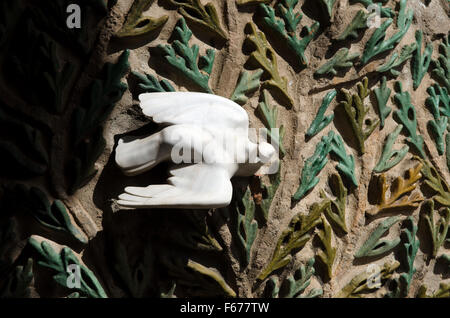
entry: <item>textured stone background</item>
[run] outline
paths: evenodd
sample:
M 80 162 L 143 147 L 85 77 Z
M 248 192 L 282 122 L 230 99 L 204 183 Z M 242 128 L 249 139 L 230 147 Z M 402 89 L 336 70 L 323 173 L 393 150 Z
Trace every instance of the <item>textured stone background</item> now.
M 295 103 L 292 109 L 287 109 L 275 98 L 271 96 L 271 105 L 278 108 L 279 121 L 286 129 L 284 144 L 287 153 L 283 160 L 280 185 L 271 207 L 267 226 L 260 226 L 252 251 L 250 266 L 241 268 L 236 246 L 229 228 L 230 221 L 224 211 L 208 211 L 207 218 L 211 231 L 223 248 L 223 252 L 219 253 L 191 250 L 172 242 L 170 237 L 185 230 L 184 211 L 120 210 L 114 201 L 126 185 L 147 185 L 164 177 L 165 166 L 133 178 L 124 176 L 114 164 L 114 150 L 119 137 L 138 129 L 138 135 L 151 130 L 150 121 L 141 114 L 138 105 L 136 79 L 130 75 L 125 78 L 129 88 L 106 121 L 104 135 L 107 145 L 96 166 L 99 170 L 96 177 L 66 202 L 80 227 L 92 239 L 87 246 L 81 246 L 59 239 L 52 234 L 31 230 L 31 234 L 41 235 L 63 245 L 68 244 L 81 256 L 83 261 L 97 276 L 108 295 L 114 297 L 126 296 L 127 292 L 114 273 L 114 242 L 121 241 L 126 247 L 130 264 L 139 262 L 145 249 L 150 245 L 159 257 L 168 251 L 194 259 L 204 265 L 217 268 L 230 286 L 241 297 L 261 296 L 266 282 L 256 283 L 256 277 L 269 261 L 278 238 L 293 216 L 300 212 L 307 213 L 311 205 L 320 200 L 319 191 L 323 188 L 332 197 L 328 184 L 328 176 L 335 171 L 336 161 L 331 160 L 320 174 L 320 181 L 310 193 L 295 205 L 291 207 L 291 196 L 296 191 L 304 161 L 312 155 L 319 140 L 331 130 L 338 131 L 343 137 L 346 144 L 346 152 L 354 155 L 359 188 L 349 188 L 346 210 L 347 235 L 334 237 L 333 243 L 337 250 L 332 279 L 326 280 L 319 265 L 308 289 L 323 287 L 323 297 L 332 297 L 355 276 L 366 269 L 368 264 L 381 264 L 399 258 L 397 252 L 367 261 L 355 261 L 353 255 L 381 221 L 391 214 L 384 214 L 369 223 L 363 213 L 372 207 L 368 197 L 369 185 L 374 175 L 372 171 L 381 154 L 383 140 L 393 131 L 397 124 L 390 114 L 383 129 L 377 128 L 366 142 L 366 154 L 359 156 L 346 118 L 337 114 L 331 124 L 310 140 L 305 141 L 305 133 L 315 116 L 323 98 L 330 89 L 352 88 L 367 75 L 370 89 L 378 86 L 382 75 L 374 71 L 389 58 L 392 52 L 378 56 L 363 67 L 357 66 L 341 71 L 334 78 L 313 76 L 314 71 L 343 46 L 361 54 L 374 29 L 361 30 L 358 39 L 340 42 L 331 41 L 333 37 L 341 33 L 362 5 L 358 4 L 350 5 L 347 0 L 338 0 L 334 8 L 334 15 L 331 25 L 323 27 L 305 51 L 310 66 L 300 71 L 288 61 L 290 53 L 267 36 L 276 51 L 280 74 L 288 78 L 288 90 Z M 162 0 L 154 2 L 145 14 L 154 17 L 168 14 L 169 20 L 150 40 L 119 42 L 111 38 L 120 28 L 133 1 L 119 0 L 109 13 L 101 29 L 94 53 L 84 69 L 76 89 L 80 92 L 106 61 L 115 61 L 125 47 L 131 50 L 129 59 L 132 71 L 155 75 L 160 79 L 166 78 L 178 91 L 196 91 L 192 85 L 171 69 L 151 48 L 167 43 L 180 16 L 175 7 Z M 247 66 L 248 53 L 245 48 L 245 24 L 259 17 L 255 6 L 239 7 L 232 1 L 213 1 L 221 18 L 221 23 L 230 40 L 225 43 L 216 43 L 214 37 L 189 24 L 193 31 L 191 42 L 199 45 L 201 55 L 208 48 L 216 48 L 216 57 L 210 83 L 215 94 L 228 97 L 233 93 L 240 72 Z M 415 41 L 413 33 L 420 28 L 424 33 L 424 41 L 433 43 L 433 59 L 437 59 L 439 44 L 450 29 L 450 10 L 448 0 L 432 0 L 426 5 L 422 0 L 409 0 L 406 7 L 414 10 L 413 24 L 395 50 Z M 444 156 L 439 156 L 426 125 L 433 116 L 425 106 L 426 89 L 435 82 L 427 72 L 418 90 L 413 91 L 410 64 L 409 60 L 403 67 L 398 79 L 410 94 L 417 113 L 419 133 L 424 136 L 426 152 L 445 180 L 450 181 L 450 176 Z M 428 259 L 431 250 L 428 230 L 421 224 L 419 228 L 420 247 L 414 265 L 416 270 L 409 296 L 415 296 L 420 285 L 424 284 L 433 292 L 441 282 L 448 282 L 449 273 L 433 260 Z M 311 239 L 304 248 L 293 256 L 294 261 L 275 273 L 281 280 L 316 254 L 318 248 Z M 61 296 L 65 292 L 56 289 L 44 274 L 35 276 L 36 295 Z M 260 91 L 256 91 L 244 106 L 250 117 L 251 127 L 262 128 L 263 124 L 254 112 L 260 100 Z M 153 290 L 152 284 L 167 288 L 174 279 L 164 266 L 158 263 L 154 279 L 158 282 L 150 282 L 148 290 Z M 400 164 L 387 172 L 388 181 L 394 179 L 416 164 L 410 151 Z M 311 25 L 314 20 L 321 20 L 319 11 L 300 0 L 296 10 L 305 9 L 301 25 Z M 202 286 L 193 289 L 177 284 L 176 295 L 180 297 L 202 293 Z M 378 118 L 375 98 L 371 93 L 369 117 Z M 386 238 L 390 239 L 400 236 L 400 222 L 391 228 Z M 420 208 L 412 212 L 396 213 L 404 219 L 410 214 L 419 221 Z M 399 149 L 407 138 L 401 133 L 393 148 Z M 325 114 L 329 114 L 342 98 L 339 94 Z M 384 287 L 367 296 L 382 297 L 386 291 Z M 385 6 L 396 8 L 398 1 L 389 0 Z M 390 77 L 387 85 L 393 90 L 395 80 Z M 448 242 L 438 254 L 448 253 Z M 387 104 L 396 110 L 396 105 L 391 99 Z M 246 180 L 235 180 L 236 184 L 245 184 Z M 75 93 L 72 104 L 79 102 Z M 22 247 L 26 238 L 23 233 Z M 387 37 L 393 32 L 390 27 Z M 149 291 L 146 296 L 155 296 Z M 37 265 L 35 272 L 41 273 Z

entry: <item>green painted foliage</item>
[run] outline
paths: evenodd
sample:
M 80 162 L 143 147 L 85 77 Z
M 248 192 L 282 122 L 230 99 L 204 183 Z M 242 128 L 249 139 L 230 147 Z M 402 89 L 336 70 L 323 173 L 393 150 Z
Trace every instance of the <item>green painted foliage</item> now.
M 381 16 L 382 17 L 392 18 L 394 15 L 394 13 L 392 9 L 390 8 L 383 8 L 380 3 L 377 4 L 380 6 L 380 10 Z M 378 0 L 380 1 L 374 0 L 351 0 L 350 3 L 360 3 L 364 5 L 367 8 L 372 5 L 374 5 L 374 2 L 385 2 L 388 0 Z
M 385 76 L 383 76 L 380 86 L 375 88 L 374 91 L 377 101 L 378 109 L 380 117 L 380 127 L 382 128 L 384 127 L 385 119 L 388 117 L 392 110 L 391 108 L 387 106 L 391 92 L 391 89 L 387 87 L 387 80 Z
M 382 53 L 393 49 L 401 40 L 409 29 L 412 22 L 413 16 L 413 11 L 411 10 L 406 11 L 406 0 L 400 0 L 400 9 L 399 14 L 397 18 L 397 31 L 394 35 L 385 41 L 386 31 L 393 22 L 393 18 L 389 18 L 381 24 L 381 26 L 375 30 L 373 34 L 366 44 L 361 60 L 362 65 L 366 64 L 374 57 Z
M 321 216 L 323 212 L 330 204 L 330 203 L 327 199 L 319 204 L 315 203 L 311 208 L 309 214 L 305 215 L 300 213 L 293 217 L 289 224 L 288 228 L 283 231 L 278 241 L 270 261 L 258 277 L 259 280 L 263 280 L 269 276 L 274 271 L 286 266 L 292 259 L 291 253 L 303 247 L 308 242 L 311 237 L 312 236 L 308 233 L 321 222 Z
M 318 231 L 317 235 L 321 243 L 322 247 L 318 252 L 317 255 L 319 259 L 324 265 L 326 268 L 326 273 L 329 279 L 333 279 L 333 266 L 336 256 L 336 248 L 332 246 L 333 234 L 332 228 L 328 223 L 322 214 L 322 228 Z
M 25 266 L 19 265 L 15 267 L 13 271 L 9 276 L 6 281 L 6 282 L 2 288 L 0 288 L 0 299 L 7 298 L 30 298 L 30 286 L 33 280 L 33 260 L 29 257 Z
M 355 161 L 353 155 L 346 153 L 344 142 L 342 138 L 339 134 L 333 132 L 329 132 L 329 137 L 331 137 L 331 145 L 330 152 L 338 158 L 339 162 L 336 168 L 339 172 L 341 174 L 351 181 L 354 186 L 358 186 L 358 182 L 356 178 L 355 171 Z
M 82 265 L 71 249 L 64 246 L 58 254 L 49 243 L 45 241 L 39 242 L 35 238 L 30 238 L 29 241 L 30 245 L 36 250 L 42 260 L 37 261 L 38 265 L 49 268 L 55 272 L 53 279 L 60 285 L 67 288 L 67 282 L 71 271 L 68 272 L 68 265 L 79 265 L 81 275 L 80 280 L 80 288 L 75 287 L 73 290 L 79 293 L 80 296 L 91 298 L 107 298 L 107 296 L 97 279 L 91 270 Z
M 235 89 L 230 99 L 235 102 L 241 105 L 245 105 L 247 103 L 248 99 L 247 95 L 259 89 L 260 85 L 260 79 L 264 71 L 262 69 L 258 69 L 253 74 L 245 70 L 240 73 L 239 79 Z
M 209 3 L 204 6 L 200 0 L 168 0 L 173 4 L 179 7 L 179 13 L 186 19 L 198 25 L 211 32 L 223 40 L 227 40 L 228 36 L 221 26 L 220 20 L 215 7 L 213 3 Z
M 160 81 L 154 76 L 150 74 L 141 74 L 137 72 L 132 72 L 133 75 L 136 76 L 139 81 L 139 85 L 138 83 L 139 88 L 145 92 L 151 93 L 154 92 L 174 92 L 175 88 L 170 84 L 170 82 L 164 79 Z
M 337 91 L 334 89 L 329 92 L 326 95 L 323 99 L 321 105 L 315 118 L 308 129 L 306 133 L 306 137 L 311 138 L 328 126 L 330 122 L 334 119 L 334 113 L 324 117 L 324 115 L 327 109 L 337 94 Z
M 285 150 L 283 144 L 283 140 L 285 133 L 284 126 L 282 125 L 278 127 L 277 121 L 278 119 L 278 111 L 276 106 L 271 107 L 270 104 L 269 93 L 263 89 L 262 100 L 258 105 L 257 110 L 256 110 L 259 116 L 262 120 L 266 128 L 268 140 L 268 142 L 272 142 L 279 147 L 280 155 L 281 159 L 285 154 Z M 278 135 L 277 132 L 277 128 L 278 130 Z
M 314 154 L 305 161 L 302 171 L 300 180 L 300 184 L 296 192 L 292 197 L 293 200 L 298 201 L 306 195 L 308 191 L 315 187 L 319 181 L 318 175 L 324 167 L 328 161 L 327 155 L 330 151 L 331 147 L 331 140 L 333 136 L 332 132 L 327 136 L 323 136 L 321 140 L 317 145 Z
M 272 298 L 315 298 L 320 296 L 324 293 L 322 289 L 313 289 L 306 295 L 303 294 L 306 289 L 310 285 L 311 279 L 315 272 L 314 266 L 315 260 L 314 258 L 311 258 L 306 265 L 301 265 L 299 269 L 292 275 L 289 275 L 280 285 L 278 277 L 274 276 L 270 278 L 266 284 L 265 293 L 269 295 Z
M 142 255 L 137 264 L 131 264 L 125 245 L 119 240 L 115 240 L 114 245 L 114 262 L 113 267 L 125 288 L 129 296 L 136 298 L 140 298 L 148 296 L 147 291 L 153 285 L 155 278 L 154 273 L 155 258 L 150 246 L 151 245 L 147 245 L 142 252 Z
M 423 164 L 421 172 L 425 178 L 425 182 L 435 193 L 433 199 L 439 203 L 447 207 L 450 207 L 450 188 L 446 181 L 442 177 L 437 171 L 435 167 L 431 163 L 420 158 L 416 157 Z
M 128 86 L 121 81 L 129 69 L 129 51 L 125 50 L 120 56 L 116 64 L 106 63 L 103 69 L 103 78 L 95 79 L 85 93 L 82 105 L 76 108 L 72 116 L 73 120 L 73 143 L 74 151 L 72 159 L 68 168 L 68 174 L 73 176 L 67 192 L 72 195 L 76 190 L 82 187 L 90 181 L 95 175 L 97 171 L 94 166 L 95 162 L 102 153 L 106 143 L 103 137 L 103 129 L 102 124 L 107 118 L 113 109 L 115 105 L 122 97 Z
M 320 7 L 321 5 L 322 10 L 325 15 L 327 19 L 327 20 L 331 20 L 333 16 L 333 7 L 336 1 L 337 0 L 318 0 Z M 316 2 L 316 0 L 313 1 Z
M 405 228 L 404 232 L 406 236 L 407 241 L 403 245 L 406 251 L 406 268 L 407 272 L 401 274 L 399 278 L 394 280 L 395 284 L 395 287 L 393 291 L 386 296 L 396 298 L 403 297 L 407 297 L 409 292 L 413 276 L 416 271 L 416 268 L 414 268 L 414 261 L 418 251 L 420 243 L 419 239 L 417 237 L 417 233 L 418 227 L 414 224 L 414 220 L 410 215 L 406 221 L 411 225 L 411 229 Z
M 234 211 L 236 214 L 236 223 L 234 229 L 234 233 L 238 239 L 239 246 L 242 252 L 242 263 L 245 267 L 250 263 L 251 251 L 252 246 L 256 238 L 258 228 L 258 224 L 255 218 L 255 204 L 252 198 L 250 189 L 248 187 L 245 192 L 239 201 L 235 201 Z
M 264 83 L 265 86 L 275 89 L 283 98 L 288 108 L 293 107 L 293 101 L 288 92 L 287 82 L 287 78 L 283 77 L 279 74 L 278 65 L 276 54 L 272 47 L 268 44 L 265 34 L 257 31 L 256 26 L 251 22 L 247 24 L 251 30 L 251 34 L 247 35 L 247 40 L 253 45 L 253 50 L 248 60 L 258 67 L 263 69 L 265 74 L 269 78 Z
M 349 119 L 353 131 L 358 142 L 359 152 L 361 155 L 365 153 L 365 148 L 364 144 L 379 123 L 381 121 L 367 118 L 365 117 L 369 111 L 369 107 L 364 106 L 364 101 L 370 94 L 370 90 L 368 87 L 368 78 L 366 77 L 361 81 L 363 82 L 357 84 L 358 94 L 350 94 L 349 90 L 343 89 L 341 90 L 345 97 L 345 101 L 341 102 Z
M 187 259 L 176 254 L 172 251 L 168 251 L 162 255 L 160 261 L 166 268 L 169 276 L 175 278 L 177 286 L 187 288 L 194 297 L 236 297 L 236 293 L 234 291 L 228 284 L 220 272 L 215 268 L 205 266 L 191 259 Z
M 354 39 L 358 38 L 358 30 L 367 28 L 367 20 L 373 16 L 375 15 L 366 13 L 364 10 L 359 10 L 353 19 L 350 23 L 344 30 L 344 31 L 335 39 L 340 41 L 345 40 L 348 38 L 350 38 Z
M 31 176 L 42 175 L 48 170 L 49 160 L 48 154 L 45 146 L 45 135 L 38 129 L 27 123 L 26 121 L 4 111 L 0 103 L 0 130 L 1 134 L 0 141 L 0 154 L 4 163 L 0 169 L 3 175 L 12 173 L 15 177 L 20 176 Z
M 395 224 L 399 221 L 399 217 L 393 216 L 382 221 L 377 227 L 370 235 L 369 237 L 361 247 L 355 254 L 355 258 L 369 257 L 378 256 L 390 251 L 396 247 L 401 241 L 399 237 L 391 241 L 387 240 L 380 240 L 384 233 L 385 233 Z
M 379 275 L 381 285 L 382 283 L 392 277 L 394 271 L 399 267 L 400 263 L 398 261 L 394 261 L 390 263 L 386 262 L 380 270 L 375 277 L 373 272 L 366 270 L 357 275 L 334 296 L 334 298 L 361 298 L 363 293 L 365 293 L 381 287 L 377 284 L 373 284 L 373 279 Z
M 407 141 L 413 145 L 423 159 L 426 157 L 424 150 L 424 141 L 422 136 L 417 133 L 417 123 L 416 112 L 415 108 L 411 103 L 411 97 L 408 91 L 402 92 L 402 85 L 399 81 L 397 84 L 398 92 L 395 94 L 394 99 L 400 109 L 394 112 L 397 117 L 397 121 L 403 125 L 406 131 L 408 136 Z
M 400 73 L 401 72 L 395 69 L 400 66 L 406 62 L 408 60 L 413 57 L 413 55 L 417 48 L 417 44 L 415 43 L 411 43 L 413 44 L 403 46 L 400 52 L 400 56 L 397 52 L 394 53 L 386 63 L 377 68 L 377 72 L 383 73 L 386 72 L 390 72 L 391 76 L 397 77 Z
M 269 3 L 273 1 L 271 0 L 236 0 L 236 3 L 240 6 L 251 5 L 263 3 Z
M 329 178 L 329 183 L 331 189 L 336 198 L 335 200 L 328 199 L 323 189 L 320 194 L 321 198 L 325 200 L 329 200 L 330 204 L 324 212 L 326 217 L 332 226 L 337 226 L 343 233 L 348 233 L 346 222 L 346 211 L 347 191 L 345 187 L 339 174 L 332 174 Z
M 213 93 L 209 86 L 209 78 L 212 71 L 213 65 L 215 58 L 215 50 L 211 49 L 206 49 L 206 55 L 199 57 L 199 46 L 195 44 L 190 47 L 189 45 L 189 41 L 192 35 L 192 31 L 187 26 L 184 18 L 181 18 L 178 23 L 174 31 L 177 39 L 170 45 L 161 45 L 157 46 L 163 51 L 166 61 L 190 80 L 204 92 L 209 93 Z
M 47 195 L 40 189 L 36 187 L 28 187 L 22 184 L 18 184 L 7 188 L 6 187 L 2 201 L 2 209 L 11 213 L 22 212 L 31 216 L 43 226 L 52 230 L 65 232 L 80 243 L 87 244 L 88 240 L 85 234 L 80 231 L 71 219 L 67 210 L 63 203 L 59 200 L 55 200 L 52 204 L 48 199 Z
M 433 51 L 433 47 L 431 43 L 427 44 L 425 48 L 424 53 L 421 52 L 422 48 L 422 39 L 423 35 L 421 30 L 417 30 L 415 34 L 416 41 L 417 45 L 417 48 L 413 57 L 412 64 L 413 87 L 415 91 L 419 86 L 423 78 L 427 72 L 431 61 L 431 56 Z
M 423 216 L 426 222 L 429 231 L 431 236 L 432 244 L 433 248 L 432 252 L 432 256 L 434 259 L 437 255 L 440 248 L 444 243 L 446 239 L 448 231 L 450 220 L 450 208 L 445 208 L 442 214 L 434 208 L 435 206 L 434 200 L 428 200 L 426 206 L 426 211 Z
M 328 74 L 337 75 L 336 68 L 348 68 L 353 66 L 353 60 L 359 57 L 359 53 L 350 53 L 348 48 L 340 48 L 333 57 L 324 64 L 316 70 L 315 74 L 319 75 Z
M 444 138 L 445 132 L 447 131 L 448 121 L 448 115 L 441 116 L 441 108 L 440 110 L 441 99 L 442 97 L 442 104 L 444 104 L 444 109 L 443 113 L 446 113 L 445 109 L 450 107 L 449 103 L 450 99 L 447 93 L 445 88 L 442 88 L 437 85 L 428 88 L 428 94 L 431 96 L 426 99 L 426 103 L 428 107 L 429 107 L 434 119 L 429 121 L 428 122 L 429 127 L 433 134 L 434 134 L 436 145 L 439 155 L 443 154 L 445 149 Z M 436 90 L 440 90 L 440 94 L 436 94 Z
M 404 145 L 401 149 L 391 150 L 400 133 L 404 126 L 400 124 L 396 128 L 392 133 L 390 133 L 386 139 L 384 147 L 380 158 L 377 164 L 374 168 L 374 172 L 379 173 L 384 172 L 392 168 L 398 164 L 405 157 L 409 150 L 409 145 Z
M 432 73 L 446 88 L 450 93 L 450 33 L 442 42 L 439 46 L 440 52 L 438 60 L 433 60 L 434 68 Z
M 298 58 L 301 65 L 306 66 L 308 65 L 308 61 L 305 55 L 305 50 L 317 33 L 320 25 L 318 22 L 314 22 L 311 26 L 305 26 L 304 28 L 306 36 L 300 39 L 297 35 L 297 27 L 300 23 L 303 17 L 301 13 L 293 11 L 299 0 L 280 0 L 277 5 L 278 17 L 277 17 L 273 8 L 265 4 L 260 4 L 260 7 L 263 13 L 264 19 L 264 23 L 281 37 L 285 39 L 290 49 Z
M 121 29 L 117 32 L 115 36 L 119 38 L 130 38 L 138 36 L 147 36 L 157 29 L 164 25 L 168 21 L 168 17 L 169 16 L 165 15 L 159 18 L 144 17 L 142 13 L 149 9 L 150 5 L 155 1 L 153 0 L 134 0 L 126 19 L 125 23 L 123 24 Z
M 267 223 L 268 219 L 269 211 L 274 197 L 279 186 L 281 182 L 281 165 L 278 172 L 269 176 L 270 182 L 269 186 L 263 183 L 261 185 L 263 196 L 260 203 L 256 205 L 257 210 L 259 210 L 263 218 L 264 223 Z

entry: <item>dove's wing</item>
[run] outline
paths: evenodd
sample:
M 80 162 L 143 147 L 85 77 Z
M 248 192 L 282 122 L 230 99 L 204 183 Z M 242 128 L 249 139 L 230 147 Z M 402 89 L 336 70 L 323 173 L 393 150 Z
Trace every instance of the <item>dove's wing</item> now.
M 188 92 L 169 92 L 165 93 L 147 93 L 139 95 L 140 105 L 144 114 L 152 118 L 154 122 L 158 123 L 177 124 L 188 124 L 200 127 L 212 127 L 215 129 L 242 129 L 244 133 L 248 131 L 249 121 L 247 113 L 241 106 L 226 98 L 212 94 Z
M 232 185 L 230 181 L 231 177 L 237 169 L 237 165 L 219 165 L 196 164 L 185 166 L 177 166 L 169 172 L 173 175 L 168 180 L 169 184 L 157 185 L 152 185 L 145 187 L 129 187 L 125 188 L 125 192 L 119 196 L 118 204 L 123 207 L 133 208 L 215 208 L 227 206 L 230 202 L 232 197 Z

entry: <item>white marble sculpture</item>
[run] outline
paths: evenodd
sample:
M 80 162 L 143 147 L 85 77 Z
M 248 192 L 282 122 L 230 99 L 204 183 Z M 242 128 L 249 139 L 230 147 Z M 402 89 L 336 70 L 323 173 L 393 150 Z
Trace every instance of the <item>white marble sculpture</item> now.
M 152 185 L 145 187 L 126 187 L 125 192 L 119 196 L 118 205 L 127 208 L 184 208 L 201 209 L 224 207 L 230 203 L 233 190 L 230 180 L 234 175 L 247 176 L 260 173 L 262 168 L 279 164 L 277 148 L 266 142 L 254 143 L 249 140 L 249 121 L 247 113 L 242 107 L 228 99 L 211 94 L 182 92 L 148 93 L 139 96 L 143 113 L 163 127 L 160 131 L 145 138 L 125 138 L 120 140 L 116 149 L 116 162 L 126 175 L 136 175 L 147 171 L 163 161 L 172 161 L 175 165 L 169 170 L 172 177 L 168 178 L 168 184 Z

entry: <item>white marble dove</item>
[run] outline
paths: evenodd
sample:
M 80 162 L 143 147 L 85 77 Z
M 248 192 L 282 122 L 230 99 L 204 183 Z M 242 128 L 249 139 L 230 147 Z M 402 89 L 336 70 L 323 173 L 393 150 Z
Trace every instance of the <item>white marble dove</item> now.
M 170 208 L 207 209 L 227 206 L 231 202 L 233 190 L 230 180 L 234 175 L 249 176 L 260 172 L 263 167 L 278 165 L 278 145 L 274 146 L 266 142 L 254 143 L 249 140 L 249 120 L 246 111 L 240 106 L 232 101 L 217 95 L 187 92 L 169 92 L 165 93 L 146 93 L 139 96 L 141 108 L 144 114 L 163 127 L 160 131 L 145 138 L 120 139 L 116 151 L 116 163 L 126 175 L 136 175 L 147 171 L 163 161 L 172 161 L 175 165 L 169 170 L 171 177 L 167 179 L 168 184 L 150 185 L 146 187 L 126 187 L 125 192 L 119 196 L 118 205 L 127 208 Z

